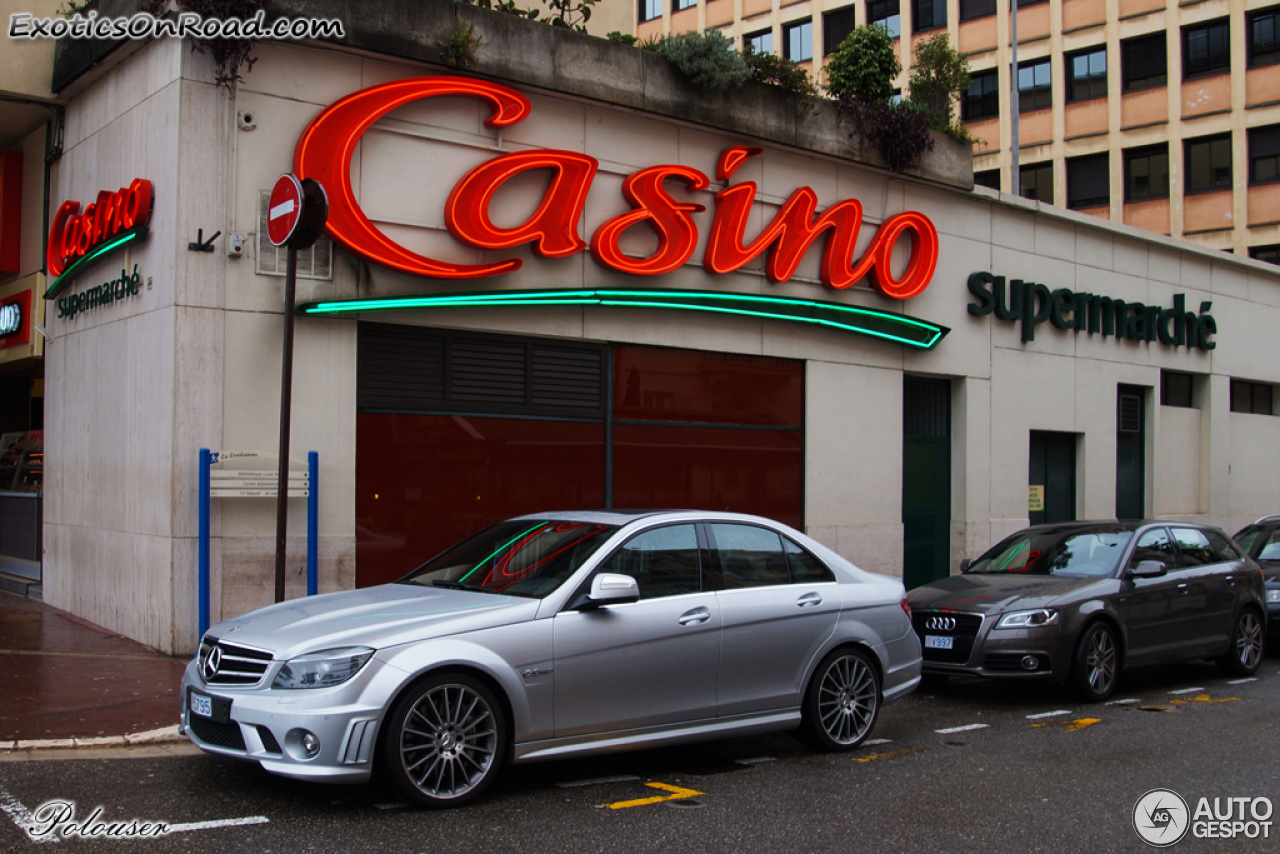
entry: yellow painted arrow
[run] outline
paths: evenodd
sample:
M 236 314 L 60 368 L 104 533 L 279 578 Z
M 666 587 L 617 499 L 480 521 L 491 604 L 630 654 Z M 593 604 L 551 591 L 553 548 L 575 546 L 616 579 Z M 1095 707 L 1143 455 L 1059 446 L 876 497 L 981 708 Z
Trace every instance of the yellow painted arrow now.
M 618 802 L 602 805 L 610 809 L 621 809 L 647 805 L 668 801 L 689 798 L 706 794 L 702 792 L 657 782 L 651 782 L 644 785 L 653 788 L 669 792 L 672 794 Z
M 1065 721 L 1057 721 L 1034 724 L 1030 725 L 1037 728 L 1049 726 L 1061 727 L 1065 732 L 1076 732 L 1101 722 L 1101 719 L 1087 718 Z
M 1241 699 L 1238 697 L 1233 697 L 1217 699 L 1211 699 L 1210 695 L 1206 694 L 1201 694 L 1191 698 L 1182 698 L 1170 700 L 1174 704 L 1186 704 L 1209 705 L 1237 701 Z

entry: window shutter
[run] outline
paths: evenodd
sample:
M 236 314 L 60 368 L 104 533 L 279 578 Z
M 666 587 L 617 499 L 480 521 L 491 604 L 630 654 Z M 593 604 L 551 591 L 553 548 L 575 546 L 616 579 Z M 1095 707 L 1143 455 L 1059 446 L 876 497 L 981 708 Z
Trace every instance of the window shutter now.
M 1142 79 L 1167 73 L 1167 61 L 1164 38 L 1162 34 L 1152 38 L 1145 38 L 1124 42 L 1124 79 Z
M 1249 129 L 1249 153 L 1250 159 L 1265 157 L 1280 156 L 1280 125 Z
M 1068 159 L 1068 203 L 1070 207 L 1087 207 L 1109 203 L 1109 155 L 1103 154 Z
M 961 21 L 971 20 L 996 14 L 997 8 L 996 0 L 961 0 Z

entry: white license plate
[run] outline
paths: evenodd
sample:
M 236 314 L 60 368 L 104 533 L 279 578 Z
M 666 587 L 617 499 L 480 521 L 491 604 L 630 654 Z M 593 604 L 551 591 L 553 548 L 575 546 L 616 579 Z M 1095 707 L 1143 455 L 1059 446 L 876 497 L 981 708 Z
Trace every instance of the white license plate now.
M 195 714 L 208 718 L 213 717 L 212 699 L 211 697 L 192 692 L 190 696 L 190 710 Z
M 948 650 L 953 649 L 954 638 L 947 636 L 925 636 L 924 643 L 925 648 Z

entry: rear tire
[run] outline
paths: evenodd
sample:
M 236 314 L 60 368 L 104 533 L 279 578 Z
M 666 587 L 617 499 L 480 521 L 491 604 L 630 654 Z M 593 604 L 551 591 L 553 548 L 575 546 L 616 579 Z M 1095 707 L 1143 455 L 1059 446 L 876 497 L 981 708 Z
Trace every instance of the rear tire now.
M 802 709 L 801 737 L 819 750 L 835 752 L 851 750 L 859 745 L 873 729 L 881 703 L 881 688 L 878 673 L 869 655 L 859 649 L 840 649 L 829 654 L 818 666 L 807 688 Z
M 400 795 L 410 804 L 431 809 L 457 807 L 475 799 L 491 786 L 505 758 L 507 726 L 502 708 L 489 688 L 477 679 L 461 673 L 440 673 L 429 677 L 408 690 L 394 706 L 385 723 L 381 737 L 381 766 Z
M 1102 702 L 1111 696 L 1117 684 L 1120 665 L 1120 654 L 1115 632 L 1106 622 L 1094 622 L 1087 627 L 1078 640 L 1073 656 L 1068 683 L 1082 698 L 1090 702 Z
M 1215 662 L 1230 674 L 1240 676 L 1250 676 L 1259 669 L 1265 652 L 1264 626 L 1256 611 L 1251 608 L 1245 608 L 1237 618 L 1229 652 Z

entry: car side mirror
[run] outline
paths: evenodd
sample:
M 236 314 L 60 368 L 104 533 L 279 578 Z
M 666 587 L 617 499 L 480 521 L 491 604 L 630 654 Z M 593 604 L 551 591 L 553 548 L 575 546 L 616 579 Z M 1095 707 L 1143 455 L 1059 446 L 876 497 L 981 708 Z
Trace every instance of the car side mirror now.
M 1158 578 L 1166 575 L 1168 570 L 1166 566 L 1163 562 L 1156 560 L 1146 560 L 1140 561 L 1137 566 L 1130 569 L 1128 573 L 1129 577 L 1134 578 Z
M 639 595 L 638 582 L 631 576 L 613 573 L 600 573 L 593 578 L 589 593 L 581 596 L 572 604 L 571 608 L 578 611 L 594 610 L 606 605 L 619 604 L 638 601 Z
M 969 558 L 965 558 L 960 561 L 959 568 L 960 573 L 967 573 L 972 562 Z

